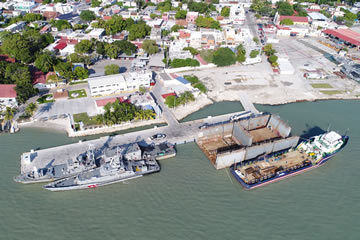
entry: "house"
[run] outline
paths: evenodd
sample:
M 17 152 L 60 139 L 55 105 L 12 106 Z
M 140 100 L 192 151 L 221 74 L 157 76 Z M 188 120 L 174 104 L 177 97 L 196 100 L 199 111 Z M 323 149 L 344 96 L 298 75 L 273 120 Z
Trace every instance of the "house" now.
M 295 25 L 304 25 L 308 26 L 309 25 L 309 21 L 308 17 L 292 16 L 280 16 L 277 11 L 277 13 L 275 15 L 274 20 L 274 24 L 279 25 L 281 21 L 287 19 L 292 20 Z
M 15 63 L 16 61 L 16 59 L 14 58 L 12 58 L 5 54 L 0 54 L 0 61 L 5 61 L 11 63 Z
M 101 39 L 105 32 L 105 30 L 101 28 L 94 28 L 91 32 L 87 34 L 89 39 L 93 39 L 92 38 L 99 40 Z
M 16 98 L 17 96 L 16 90 L 15 89 L 16 85 L 14 84 L 0 84 L 0 110 L 2 111 L 6 109 L 6 107 L 10 107 L 13 108 L 18 106 Z
M 195 22 L 199 14 L 198 12 L 187 12 L 186 19 L 187 23 L 190 23 L 195 24 Z
M 14 10 L 19 11 L 23 11 L 28 13 L 34 8 L 38 5 L 34 0 L 19 0 L 21 1 L 17 1 L 14 5 Z
M 178 58 L 181 59 L 192 58 L 192 54 L 187 50 L 185 50 L 183 49 L 189 46 L 189 45 L 186 41 L 179 39 L 181 40 L 176 41 L 172 41 L 170 44 L 169 51 L 169 58 L 172 59 Z
M 97 109 L 101 114 L 105 112 L 104 110 L 104 106 L 108 104 L 109 103 L 113 103 L 117 101 L 119 101 L 121 103 L 126 102 L 130 102 L 126 99 L 128 98 L 122 97 L 111 97 L 113 98 L 99 99 L 95 101 Z
M 322 28 L 327 28 L 329 26 L 329 22 L 327 17 L 322 14 L 318 12 L 310 12 L 308 14 L 311 20 L 312 27 L 315 28 L 321 27 Z
M 32 82 L 34 87 L 40 90 L 45 89 L 50 89 L 56 87 L 56 83 L 52 82 L 48 83 L 47 81 L 50 75 L 55 75 L 55 73 L 54 72 L 50 72 L 46 74 L 40 71 L 34 71 L 36 72 L 32 72 L 32 76 L 33 82 Z
M 24 29 L 26 25 L 26 22 L 24 21 L 22 21 L 12 24 L 4 29 L 7 31 L 9 31 L 14 33 L 15 32 L 20 31 Z

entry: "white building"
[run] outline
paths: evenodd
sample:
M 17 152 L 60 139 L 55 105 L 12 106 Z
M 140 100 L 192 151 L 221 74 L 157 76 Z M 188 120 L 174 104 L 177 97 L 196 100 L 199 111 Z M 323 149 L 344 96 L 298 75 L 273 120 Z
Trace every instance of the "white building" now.
M 93 39 L 92 38 L 99 40 L 101 39 L 105 32 L 105 30 L 101 28 L 97 28 L 93 29 L 91 32 L 90 31 L 87 35 L 89 39 Z
M 119 94 L 125 91 L 136 91 L 142 86 L 147 88 L 150 87 L 150 82 L 152 78 L 152 72 L 131 72 L 127 74 L 119 74 L 97 77 L 88 79 L 88 83 L 90 91 L 91 96 L 103 96 L 108 95 Z
M 12 24 L 4 29 L 7 31 L 14 32 L 20 31 L 24 29 L 26 25 L 26 22 L 25 21 L 22 21 Z
M 37 4 L 34 0 L 18 0 L 14 5 L 14 10 L 20 11 L 29 12 L 38 5 Z
M 6 107 L 10 107 L 13 108 L 18 106 L 17 103 L 16 97 L 17 95 L 15 89 L 16 85 L 14 84 L 0 84 L 0 111 L 2 111 L 6 109 Z
M 181 59 L 192 58 L 192 54 L 187 50 L 182 50 L 185 48 L 189 46 L 189 45 L 186 41 L 179 39 L 181 40 L 176 41 L 172 41 L 170 44 L 169 51 L 169 58 L 172 59 L 178 58 Z

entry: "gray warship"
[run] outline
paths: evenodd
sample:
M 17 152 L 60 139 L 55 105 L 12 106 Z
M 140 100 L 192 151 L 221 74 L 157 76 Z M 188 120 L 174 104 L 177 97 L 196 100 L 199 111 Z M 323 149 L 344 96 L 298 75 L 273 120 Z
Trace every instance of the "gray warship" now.
M 99 167 L 82 172 L 76 175 L 58 180 L 45 185 L 44 188 L 51 191 L 56 191 L 75 190 L 93 188 L 116 183 L 140 177 L 144 175 L 160 171 L 160 167 L 155 158 L 148 155 L 144 155 L 142 156 L 140 147 L 136 144 L 131 144 L 127 146 L 116 146 L 105 150 L 104 154 Z
M 15 177 L 14 181 L 26 184 L 31 183 L 47 182 L 72 176 L 84 171 L 95 168 L 97 167 L 96 163 L 98 159 L 95 158 L 94 152 L 95 150 L 93 145 L 89 145 L 87 152 L 85 152 L 76 157 L 76 159 L 70 159 L 65 163 L 54 165 L 53 166 L 51 162 L 44 168 L 37 169 L 35 166 L 30 172 L 23 173 Z M 22 157 L 25 161 L 31 158 L 31 152 L 27 153 L 29 154 L 24 154 Z

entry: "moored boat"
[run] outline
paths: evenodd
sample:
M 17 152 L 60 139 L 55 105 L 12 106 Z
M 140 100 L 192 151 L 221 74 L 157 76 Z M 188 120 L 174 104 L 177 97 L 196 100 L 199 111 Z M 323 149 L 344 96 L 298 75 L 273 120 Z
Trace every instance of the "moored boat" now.
M 246 189 L 252 189 L 281 180 L 288 177 L 302 173 L 323 164 L 345 147 L 349 138 L 348 136 L 342 136 L 335 132 L 331 131 L 311 138 L 311 139 L 302 142 L 295 148 L 273 153 L 251 160 L 242 162 L 234 165 L 231 169 L 233 175 L 241 184 Z

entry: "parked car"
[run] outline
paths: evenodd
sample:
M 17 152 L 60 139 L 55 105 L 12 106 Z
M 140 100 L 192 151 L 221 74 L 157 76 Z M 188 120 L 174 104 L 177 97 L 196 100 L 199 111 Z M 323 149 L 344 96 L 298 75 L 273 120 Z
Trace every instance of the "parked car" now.
M 160 133 L 158 133 L 150 137 L 150 140 L 155 141 L 157 141 L 162 140 L 166 138 L 166 134 Z
M 205 129 L 209 127 L 210 125 L 207 123 L 202 124 L 200 127 L 199 125 L 199 129 Z

